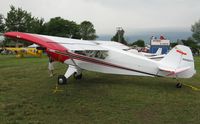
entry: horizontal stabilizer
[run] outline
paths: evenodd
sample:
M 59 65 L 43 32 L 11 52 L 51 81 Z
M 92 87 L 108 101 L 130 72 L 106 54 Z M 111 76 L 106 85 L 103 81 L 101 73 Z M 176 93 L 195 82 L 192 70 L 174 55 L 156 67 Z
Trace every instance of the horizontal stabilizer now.
M 162 71 L 168 72 L 170 73 L 166 76 L 174 75 L 185 71 L 190 69 L 192 67 L 189 66 L 187 67 L 186 67 L 175 69 L 167 67 L 160 67 L 158 68 Z

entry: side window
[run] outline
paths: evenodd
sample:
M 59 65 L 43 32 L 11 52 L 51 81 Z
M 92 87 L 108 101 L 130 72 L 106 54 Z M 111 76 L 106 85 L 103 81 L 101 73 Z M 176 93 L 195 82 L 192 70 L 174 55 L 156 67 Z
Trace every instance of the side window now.
M 95 58 L 101 59 L 105 59 L 108 55 L 108 51 L 92 50 L 87 50 L 85 51 L 73 51 L 77 54 L 84 55 L 85 56 Z

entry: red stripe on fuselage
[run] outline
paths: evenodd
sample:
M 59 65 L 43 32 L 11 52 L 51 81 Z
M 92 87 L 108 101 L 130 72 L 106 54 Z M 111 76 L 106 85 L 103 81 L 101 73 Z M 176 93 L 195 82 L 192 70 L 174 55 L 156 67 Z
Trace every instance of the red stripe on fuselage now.
M 59 54 L 66 55 L 70 57 L 72 59 L 80 60 L 83 61 L 93 63 L 100 65 L 111 67 L 118 68 L 118 69 L 122 69 L 130 71 L 132 71 L 140 73 L 154 76 L 159 76 L 157 75 L 146 72 L 141 71 L 129 68 L 121 66 L 106 62 L 102 61 L 96 59 L 81 55 L 75 53 L 67 52 L 63 53 L 58 51 L 55 51 Z

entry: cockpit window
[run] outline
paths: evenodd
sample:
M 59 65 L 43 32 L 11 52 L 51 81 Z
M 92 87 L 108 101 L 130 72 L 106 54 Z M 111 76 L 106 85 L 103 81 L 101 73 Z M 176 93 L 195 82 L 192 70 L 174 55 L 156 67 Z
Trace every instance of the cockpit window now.
M 87 50 L 83 51 L 74 51 L 75 53 L 86 56 L 94 58 L 103 59 L 105 59 L 108 55 L 108 51 L 92 50 Z

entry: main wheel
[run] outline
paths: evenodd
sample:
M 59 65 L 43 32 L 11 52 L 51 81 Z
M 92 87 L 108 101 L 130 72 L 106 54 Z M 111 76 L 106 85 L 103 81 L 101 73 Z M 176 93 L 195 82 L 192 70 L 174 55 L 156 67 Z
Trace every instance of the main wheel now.
M 177 83 L 176 86 L 176 88 L 181 88 L 182 86 L 182 84 L 181 83 Z
M 63 75 L 59 75 L 58 78 L 58 85 L 66 85 L 67 84 L 67 80 L 65 76 Z
M 78 80 L 82 79 L 82 73 L 78 75 L 75 71 L 75 73 L 73 75 L 76 80 Z

